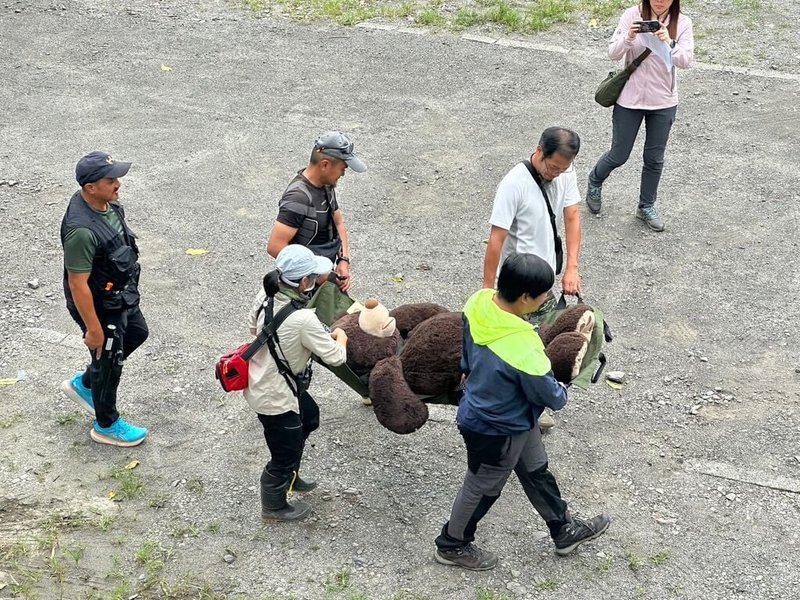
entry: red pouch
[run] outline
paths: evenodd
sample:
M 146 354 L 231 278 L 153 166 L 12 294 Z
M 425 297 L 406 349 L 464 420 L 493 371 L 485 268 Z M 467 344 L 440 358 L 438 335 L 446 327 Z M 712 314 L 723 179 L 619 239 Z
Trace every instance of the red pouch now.
M 233 351 L 220 357 L 215 367 L 215 377 L 220 383 L 224 391 L 228 392 L 245 390 L 248 386 L 248 361 L 241 356 L 249 347 L 251 343 L 246 343 Z

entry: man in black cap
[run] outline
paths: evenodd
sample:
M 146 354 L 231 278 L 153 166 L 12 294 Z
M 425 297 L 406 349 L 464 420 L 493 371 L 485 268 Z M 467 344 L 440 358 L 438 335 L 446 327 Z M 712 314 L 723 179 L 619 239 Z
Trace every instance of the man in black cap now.
M 326 257 L 334 263 L 340 289 L 346 293 L 351 285 L 350 253 L 349 238 L 342 211 L 339 207 L 335 190 L 337 183 L 348 167 L 358 173 L 366 172 L 366 165 L 353 153 L 354 145 L 345 134 L 335 131 L 327 131 L 316 140 L 308 166 L 298 172 L 284 192 L 279 204 L 279 211 L 267 245 L 267 251 L 274 258 L 288 244 L 299 244 L 309 247 L 315 254 Z
M 135 446 L 143 442 L 149 430 L 128 423 L 119 416 L 116 407 L 116 395 L 124 360 L 148 338 L 147 324 L 139 308 L 139 253 L 134 234 L 126 224 L 123 208 L 117 202 L 120 185 L 119 177 L 126 175 L 132 163 L 115 161 L 108 153 L 94 151 L 81 158 L 76 165 L 76 179 L 81 188 L 73 194 L 61 224 L 61 239 L 64 252 L 64 275 L 63 280 L 67 309 L 82 330 L 85 344 L 90 351 L 91 361 L 87 370 L 62 383 L 62 390 L 85 411 L 96 417 L 89 435 L 95 442 L 124 447 Z

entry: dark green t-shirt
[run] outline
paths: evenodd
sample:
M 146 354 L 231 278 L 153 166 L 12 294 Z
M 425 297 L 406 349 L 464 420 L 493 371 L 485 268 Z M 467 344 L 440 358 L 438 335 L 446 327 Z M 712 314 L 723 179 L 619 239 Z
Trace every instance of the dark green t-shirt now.
M 91 272 L 97 246 L 97 241 L 92 231 L 86 228 L 73 228 L 66 233 L 64 244 L 64 262 L 66 271 L 76 273 L 87 273 Z M 119 233 L 124 235 L 124 228 L 115 210 L 109 207 L 104 213 L 89 206 L 93 211 L 105 219 L 111 227 Z

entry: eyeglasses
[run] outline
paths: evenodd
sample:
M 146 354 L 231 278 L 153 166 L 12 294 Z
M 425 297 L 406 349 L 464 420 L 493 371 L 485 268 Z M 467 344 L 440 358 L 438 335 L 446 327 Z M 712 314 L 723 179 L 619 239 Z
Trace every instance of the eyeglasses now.
M 549 174 L 554 174 L 557 176 L 562 174 L 570 169 L 574 165 L 574 160 L 570 162 L 567 166 L 563 168 L 559 167 L 551 166 L 551 163 L 548 162 L 548 158 L 543 158 L 542 161 L 545 167 Z

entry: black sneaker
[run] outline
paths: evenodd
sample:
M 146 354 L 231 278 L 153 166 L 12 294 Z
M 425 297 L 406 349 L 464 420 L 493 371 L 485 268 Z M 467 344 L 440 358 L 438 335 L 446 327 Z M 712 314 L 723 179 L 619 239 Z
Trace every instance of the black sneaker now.
M 569 554 L 584 542 L 597 538 L 607 530 L 611 522 L 610 518 L 607 514 L 602 514 L 587 520 L 573 517 L 571 521 L 563 526 L 557 536 L 553 538 L 556 548 L 556 554 L 563 556 Z
M 461 567 L 465 569 L 476 571 L 483 571 L 493 569 L 498 563 L 497 555 L 481 549 L 469 542 L 466 546 L 453 549 L 437 549 L 434 556 L 435 560 L 441 564 Z

